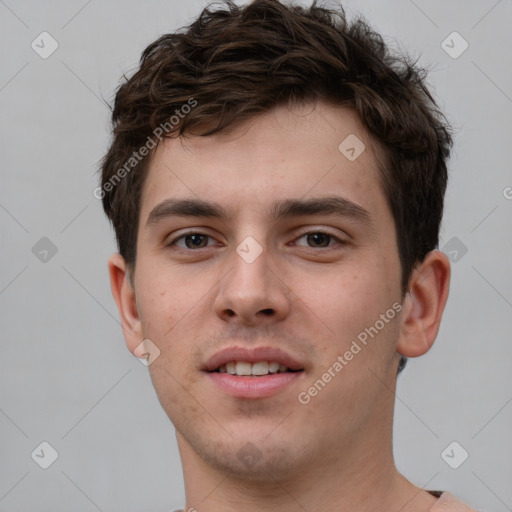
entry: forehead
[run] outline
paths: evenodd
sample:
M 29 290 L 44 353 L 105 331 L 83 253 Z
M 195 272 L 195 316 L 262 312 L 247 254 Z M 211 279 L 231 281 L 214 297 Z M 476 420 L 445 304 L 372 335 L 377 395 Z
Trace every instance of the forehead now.
M 292 107 L 280 107 L 212 136 L 188 136 L 165 140 L 157 148 L 151 159 L 142 195 L 140 220 L 144 222 L 153 208 L 162 201 L 171 198 L 207 199 L 224 205 L 227 211 L 238 218 L 250 211 L 254 215 L 268 211 L 268 205 L 281 199 L 304 198 L 338 194 L 370 211 L 386 208 L 386 202 L 380 184 L 378 165 L 382 160 L 382 150 L 364 128 L 356 113 L 351 109 L 336 107 L 322 103 Z

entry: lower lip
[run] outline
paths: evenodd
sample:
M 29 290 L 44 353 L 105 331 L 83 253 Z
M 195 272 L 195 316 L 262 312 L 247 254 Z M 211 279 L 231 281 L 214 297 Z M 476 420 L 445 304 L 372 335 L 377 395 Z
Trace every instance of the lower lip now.
M 302 376 L 303 371 L 298 372 L 289 372 L 273 374 L 258 377 L 244 376 L 234 376 L 228 373 L 210 372 L 208 373 L 211 379 L 228 395 L 238 398 L 264 398 L 272 396 L 281 391 Z

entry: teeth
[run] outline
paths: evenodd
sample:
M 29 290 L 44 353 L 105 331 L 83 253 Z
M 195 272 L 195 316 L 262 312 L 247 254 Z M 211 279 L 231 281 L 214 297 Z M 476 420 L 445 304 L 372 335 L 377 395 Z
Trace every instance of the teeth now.
M 279 363 L 275 362 L 270 362 L 268 366 L 269 372 L 272 373 L 277 373 L 279 369 L 280 365 Z
M 219 373 L 226 373 L 239 376 L 261 376 L 278 373 L 283 373 L 288 371 L 287 367 L 275 361 L 268 362 L 264 361 L 253 363 L 241 361 L 231 361 L 217 368 Z
M 253 364 L 252 367 L 252 375 L 265 375 L 269 373 L 269 367 L 268 362 L 264 361 L 265 362 L 258 362 Z
M 245 376 L 251 375 L 251 371 L 252 367 L 251 363 L 243 362 L 236 362 L 236 374 L 240 376 L 246 375 Z

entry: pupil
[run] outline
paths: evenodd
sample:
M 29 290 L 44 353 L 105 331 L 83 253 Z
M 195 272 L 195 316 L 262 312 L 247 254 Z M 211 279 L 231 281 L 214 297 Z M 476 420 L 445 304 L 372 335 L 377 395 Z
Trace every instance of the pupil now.
M 308 243 L 313 242 L 314 245 L 325 247 L 328 246 L 330 235 L 328 235 L 321 233 L 317 233 L 309 235 L 308 236 Z M 324 242 L 326 243 L 321 243 Z
M 191 241 L 194 247 L 203 247 L 205 243 L 201 243 L 207 239 L 204 235 L 188 235 L 185 240 L 187 245 L 190 249 L 190 244 L 187 242 Z

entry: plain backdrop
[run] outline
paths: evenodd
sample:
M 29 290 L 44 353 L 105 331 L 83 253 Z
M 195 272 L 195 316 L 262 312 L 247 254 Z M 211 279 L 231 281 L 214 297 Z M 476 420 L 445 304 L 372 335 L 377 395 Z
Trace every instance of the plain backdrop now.
M 150 381 L 148 369 L 127 351 L 108 283 L 107 258 L 115 249 L 113 233 L 92 190 L 97 186 L 97 165 L 109 144 L 109 104 L 123 72 L 131 75 L 144 48 L 160 35 L 190 23 L 206 3 L 202 0 L 90 1 L 0 0 L 0 37 L 3 49 L 0 70 L 1 154 L 0 222 L 1 226 L 0 309 L 2 343 L 0 361 L 0 512 L 168 511 L 184 504 L 183 482 L 173 426 L 161 408 Z M 360 11 L 390 44 L 405 49 L 430 68 L 429 84 L 456 131 L 440 246 L 454 259 L 451 293 L 435 348 L 422 358 L 410 360 L 397 388 L 394 448 L 398 468 L 417 485 L 432 489 L 447 490 L 478 508 L 498 512 L 512 511 L 512 378 L 512 280 L 510 271 L 512 202 L 512 71 L 510 63 L 512 4 L 509 0 L 454 1 L 434 0 L 345 1 L 348 16 Z M 59 456 L 46 470 L 39 466 L 52 459 L 52 448 Z M 54 44 L 59 46 L 47 59 L 40 56 Z M 468 457 L 456 470 L 446 462 L 459 461 Z

